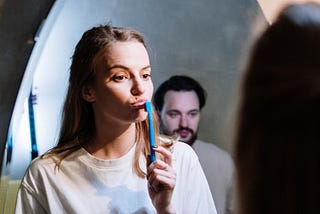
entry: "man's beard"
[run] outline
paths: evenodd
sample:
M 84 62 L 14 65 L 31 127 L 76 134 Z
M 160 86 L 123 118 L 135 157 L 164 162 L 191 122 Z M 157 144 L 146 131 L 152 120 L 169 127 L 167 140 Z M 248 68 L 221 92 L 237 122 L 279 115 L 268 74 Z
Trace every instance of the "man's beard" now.
M 192 146 L 195 141 L 197 138 L 197 132 L 195 132 L 191 129 L 187 127 L 183 128 L 180 128 L 173 130 L 173 134 L 170 134 L 167 130 L 163 125 L 162 123 L 160 127 L 163 133 L 167 135 L 172 136 L 172 135 L 176 137 L 178 137 L 179 141 L 181 141 L 188 144 L 188 145 Z M 180 132 L 178 131 L 187 131 L 191 133 L 191 138 L 189 140 L 185 140 L 181 138 L 180 137 L 178 133 Z
M 185 128 L 180 128 L 173 131 L 173 133 L 178 136 L 180 135 L 178 133 L 181 131 L 187 131 L 191 133 L 191 138 L 189 140 L 185 140 L 181 138 L 179 140 L 183 142 L 188 144 L 188 145 L 192 146 L 195 141 L 197 138 L 197 132 L 195 132 L 191 129 L 187 127 Z

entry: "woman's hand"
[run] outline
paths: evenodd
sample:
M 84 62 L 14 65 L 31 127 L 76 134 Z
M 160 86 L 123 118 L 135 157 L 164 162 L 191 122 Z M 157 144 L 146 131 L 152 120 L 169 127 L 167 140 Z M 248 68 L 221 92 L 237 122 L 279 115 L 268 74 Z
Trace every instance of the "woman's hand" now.
M 171 200 L 176 181 L 176 173 L 172 166 L 172 153 L 163 147 L 159 146 L 160 147 L 153 147 L 154 151 L 160 153 L 164 157 L 164 161 L 158 159 L 151 164 L 150 165 L 148 159 L 147 174 L 149 194 L 151 198 L 152 202 L 156 209 L 158 214 L 167 213 L 175 213 L 174 209 L 171 206 Z

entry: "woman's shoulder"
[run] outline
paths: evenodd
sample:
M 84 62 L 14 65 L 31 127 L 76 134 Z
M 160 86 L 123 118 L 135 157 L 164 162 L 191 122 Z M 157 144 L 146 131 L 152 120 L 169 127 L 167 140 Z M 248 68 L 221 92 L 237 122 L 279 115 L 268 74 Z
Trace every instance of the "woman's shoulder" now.
M 55 167 L 57 163 L 58 157 L 53 155 L 54 156 L 40 156 L 31 161 L 26 172 L 26 174 L 32 175 L 35 176 L 40 175 L 38 174 L 42 172 L 40 171 L 45 171 L 49 168 L 53 168 Z
M 167 136 L 161 136 L 161 140 L 165 145 L 169 145 L 170 146 L 165 146 L 169 148 L 173 155 L 173 158 L 177 160 L 186 160 L 186 159 L 198 161 L 198 157 L 191 146 L 185 143 Z
M 21 185 L 26 188 L 30 191 L 32 192 L 37 190 L 40 184 L 40 186 L 41 186 L 43 182 L 42 180 L 43 178 L 48 176 L 48 172 L 50 171 L 54 171 L 55 165 L 56 165 L 55 161 L 53 157 L 46 157 L 40 156 L 31 161 L 31 162 L 26 170 L 26 171 L 22 179 Z
M 198 157 L 197 155 L 191 146 L 183 142 L 179 141 L 176 141 L 173 147 L 173 154 L 174 156 L 178 156 L 186 158 L 198 159 Z
M 168 148 L 169 149 L 173 152 L 173 151 L 177 152 L 181 151 L 185 151 L 188 152 L 188 151 L 192 153 L 193 151 L 192 147 L 187 144 L 180 141 L 179 140 L 169 136 L 163 135 L 160 136 L 161 145 Z
M 194 153 L 194 151 L 191 146 L 186 143 L 180 141 L 176 141 L 174 145 L 175 150 L 178 151 L 189 152 Z

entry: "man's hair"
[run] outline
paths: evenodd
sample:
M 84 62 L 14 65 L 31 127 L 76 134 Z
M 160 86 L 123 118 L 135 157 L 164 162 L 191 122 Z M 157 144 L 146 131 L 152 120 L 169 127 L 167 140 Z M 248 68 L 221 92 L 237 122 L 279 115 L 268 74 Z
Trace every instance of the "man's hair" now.
M 195 91 L 198 97 L 199 101 L 199 106 L 201 110 L 205 104 L 206 100 L 206 92 L 203 88 L 197 81 L 190 77 L 182 75 L 176 75 L 171 77 L 160 85 L 154 94 L 153 99 L 154 104 L 158 111 L 161 111 L 163 107 L 164 103 L 164 97 L 166 93 L 170 90 L 177 91 Z

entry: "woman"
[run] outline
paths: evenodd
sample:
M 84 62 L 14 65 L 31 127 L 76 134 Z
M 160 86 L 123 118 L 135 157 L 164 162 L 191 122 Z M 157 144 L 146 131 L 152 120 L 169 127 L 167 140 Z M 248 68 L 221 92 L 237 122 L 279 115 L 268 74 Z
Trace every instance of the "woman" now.
M 160 138 L 157 127 L 155 133 L 157 141 L 154 149 L 157 154 L 157 160 L 150 164 L 148 160 L 149 148 L 149 142 L 147 116 L 144 105 L 146 101 L 150 101 L 153 93 L 153 84 L 151 80 L 151 67 L 143 36 L 135 30 L 114 27 L 108 25 L 95 27 L 85 32 L 77 45 L 73 56 L 68 90 L 64 108 L 63 120 L 59 140 L 57 146 L 31 163 L 23 179 L 18 194 L 16 208 L 16 213 L 216 213 L 215 208 L 208 185 L 197 158 L 192 149 L 179 142 L 174 142 L 168 138 Z M 157 121 L 153 121 L 156 127 Z
M 268 28 L 256 42 L 253 48 L 252 53 L 244 78 L 242 91 L 243 95 L 239 116 L 239 123 L 235 148 L 236 156 L 236 163 L 238 174 L 239 214 L 290 213 L 319 213 L 318 201 L 320 193 L 320 134 L 320 45 L 320 5 L 313 3 L 291 5 L 283 10 L 276 21 Z

